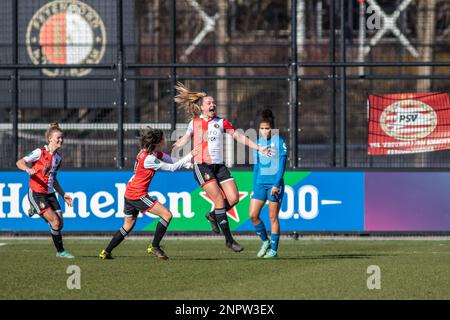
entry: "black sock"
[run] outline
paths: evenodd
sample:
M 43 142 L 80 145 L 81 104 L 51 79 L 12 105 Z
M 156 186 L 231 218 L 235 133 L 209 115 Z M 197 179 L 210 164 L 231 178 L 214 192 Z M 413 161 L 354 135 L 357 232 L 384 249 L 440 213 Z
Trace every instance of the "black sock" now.
M 226 213 L 225 208 L 216 209 L 218 208 L 215 209 L 215 214 L 216 220 L 225 237 L 227 242 L 232 242 L 233 240 L 229 226 L 228 219 Z
M 114 248 L 118 246 L 129 233 L 131 230 L 130 231 L 126 231 L 122 226 L 116 233 L 111 240 L 108 246 L 105 250 L 106 252 L 111 253 Z
M 156 229 L 152 243 L 153 248 L 154 247 L 158 247 L 160 246 L 160 242 L 164 236 L 168 227 L 168 222 L 161 218 L 156 227 Z
M 63 244 L 62 235 L 60 230 L 57 230 L 51 229 L 51 233 L 54 244 L 57 251 L 58 252 L 63 252 L 64 250 Z

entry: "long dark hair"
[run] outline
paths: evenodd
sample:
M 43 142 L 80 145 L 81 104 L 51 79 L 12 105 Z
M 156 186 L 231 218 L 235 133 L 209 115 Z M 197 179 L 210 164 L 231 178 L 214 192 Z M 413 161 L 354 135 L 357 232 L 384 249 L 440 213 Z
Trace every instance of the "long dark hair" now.
M 159 143 L 163 140 L 164 136 L 163 131 L 159 129 L 156 129 L 149 128 L 141 130 L 139 139 L 140 145 L 141 148 L 150 152 L 152 152 Z
M 275 121 L 274 123 L 275 118 L 271 110 L 270 109 L 266 109 L 261 112 L 261 119 L 260 123 L 266 122 L 264 123 L 269 123 L 271 128 L 273 129 L 275 125 Z

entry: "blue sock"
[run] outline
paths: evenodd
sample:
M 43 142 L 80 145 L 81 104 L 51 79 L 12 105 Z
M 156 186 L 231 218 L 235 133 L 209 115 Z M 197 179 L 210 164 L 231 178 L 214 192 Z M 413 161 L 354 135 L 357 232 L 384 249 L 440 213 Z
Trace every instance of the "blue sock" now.
M 259 236 L 262 241 L 267 241 L 268 239 L 267 232 L 263 222 L 262 222 L 258 225 L 254 225 L 254 227 L 258 236 Z
M 271 234 L 271 249 L 275 251 L 279 250 L 278 249 L 278 246 L 279 242 L 280 234 Z

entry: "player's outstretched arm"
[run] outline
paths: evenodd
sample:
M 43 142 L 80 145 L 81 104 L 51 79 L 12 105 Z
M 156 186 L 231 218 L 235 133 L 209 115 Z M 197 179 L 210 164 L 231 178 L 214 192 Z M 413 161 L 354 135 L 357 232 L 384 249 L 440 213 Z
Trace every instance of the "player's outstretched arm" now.
M 270 151 L 266 148 L 268 147 L 263 147 L 258 145 L 246 136 L 237 131 L 234 131 L 232 135 L 235 140 L 255 150 L 260 152 L 266 156 L 268 156 L 270 155 Z
M 162 153 L 162 161 L 163 161 L 170 164 L 176 163 L 180 159 L 172 157 L 168 154 L 166 153 Z M 189 161 L 183 165 L 183 168 L 188 169 L 192 169 L 192 163 Z
M 172 172 L 180 169 L 184 167 L 187 163 L 191 161 L 192 157 L 199 153 L 200 148 L 196 147 L 186 156 L 174 163 L 168 163 L 163 161 L 159 159 L 154 155 L 153 154 L 148 156 L 147 157 L 144 162 L 144 168 L 149 169 L 155 170 L 168 171 Z
M 191 138 L 191 134 L 189 133 L 187 133 L 179 139 L 173 144 L 171 149 L 178 148 L 180 148 L 187 144 L 190 140 Z

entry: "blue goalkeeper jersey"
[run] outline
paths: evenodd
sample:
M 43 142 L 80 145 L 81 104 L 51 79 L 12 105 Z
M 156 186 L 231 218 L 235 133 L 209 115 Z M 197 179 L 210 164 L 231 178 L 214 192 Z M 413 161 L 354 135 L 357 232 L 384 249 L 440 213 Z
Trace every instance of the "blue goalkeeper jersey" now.
M 255 150 L 253 154 L 255 163 L 254 166 L 253 185 L 260 184 L 278 187 L 283 183 L 283 176 L 285 171 L 287 155 L 287 148 L 284 140 L 278 135 L 274 135 L 267 140 L 261 136 L 257 141 L 257 144 L 265 147 L 266 145 L 271 152 L 270 158 Z

